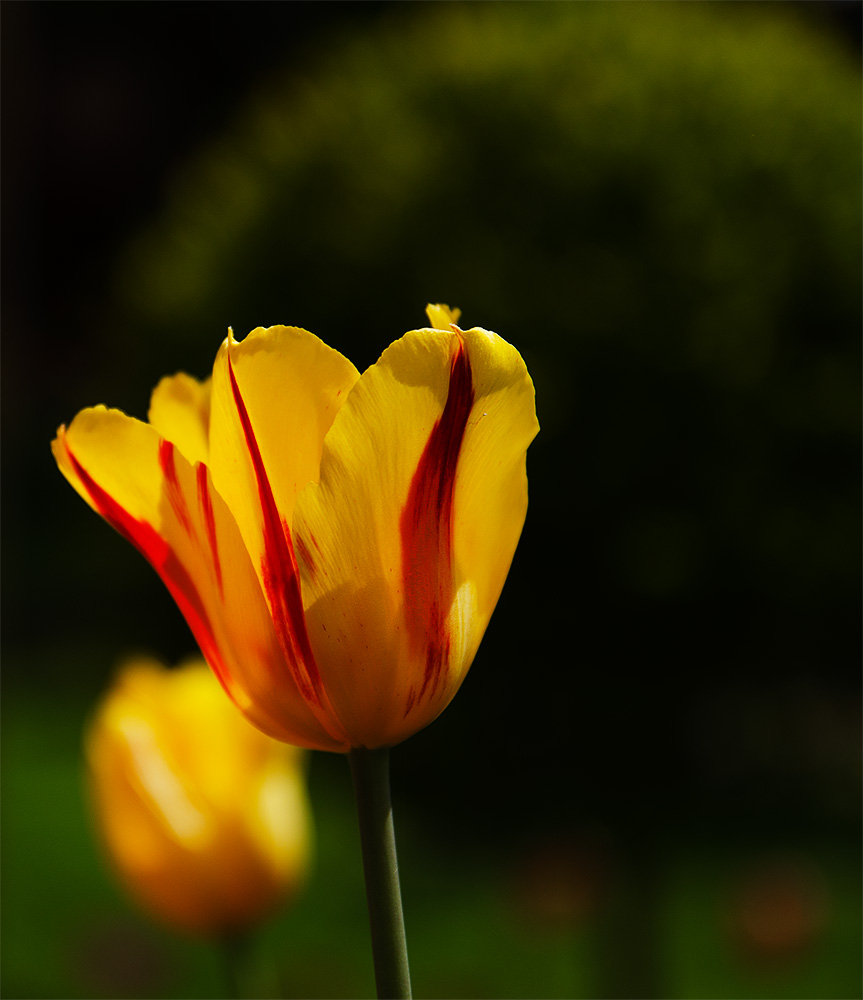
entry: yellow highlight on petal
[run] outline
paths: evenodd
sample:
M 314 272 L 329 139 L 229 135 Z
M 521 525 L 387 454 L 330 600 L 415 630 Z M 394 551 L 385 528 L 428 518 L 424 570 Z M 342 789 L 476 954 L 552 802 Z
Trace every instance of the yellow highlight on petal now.
M 469 664 L 472 660 L 483 634 L 476 626 L 482 620 L 479 611 L 476 582 L 472 579 L 465 579 L 457 589 L 448 617 L 448 624 L 453 645 L 451 653 L 452 662 L 460 664 Z M 462 676 L 466 673 L 464 669 Z

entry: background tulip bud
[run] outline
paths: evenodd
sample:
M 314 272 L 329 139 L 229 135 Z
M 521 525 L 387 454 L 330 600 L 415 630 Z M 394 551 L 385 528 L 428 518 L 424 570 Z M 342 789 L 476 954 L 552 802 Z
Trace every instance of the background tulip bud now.
M 90 722 L 85 741 L 94 814 L 110 859 L 133 897 L 145 910 L 176 929 L 211 936 L 229 935 L 248 927 L 297 891 L 307 871 L 310 843 L 310 818 L 304 774 L 304 751 L 264 736 L 243 718 L 221 689 L 206 664 L 200 659 L 170 671 L 152 660 L 134 660 L 124 666 Z

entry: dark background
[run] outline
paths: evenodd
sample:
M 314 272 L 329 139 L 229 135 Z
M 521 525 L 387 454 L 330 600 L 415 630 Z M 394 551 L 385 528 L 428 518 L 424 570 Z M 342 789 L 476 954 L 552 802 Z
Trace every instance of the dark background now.
M 148 566 L 81 503 L 54 468 L 48 446 L 58 424 L 99 401 L 144 417 L 149 392 L 162 375 L 180 368 L 204 377 L 225 334 L 280 322 L 308 327 L 365 369 L 396 336 L 421 324 L 427 300 L 461 306 L 465 323 L 494 329 L 521 349 L 535 380 L 541 431 L 529 454 L 531 509 L 508 584 L 468 681 L 443 717 L 394 753 L 394 779 L 416 993 L 440 996 L 860 996 L 860 962 L 860 9 L 859 4 L 3 4 L 2 93 L 4 996 L 207 995 L 220 988 L 205 947 L 177 945 L 128 910 L 99 865 L 81 804 L 77 745 L 85 716 L 124 654 L 144 648 L 173 663 L 191 651 L 187 628 Z M 285 995 L 364 995 L 372 992 L 345 762 L 319 754 L 311 767 L 321 841 L 318 882 L 282 929 L 303 943 L 300 957 L 273 945 Z

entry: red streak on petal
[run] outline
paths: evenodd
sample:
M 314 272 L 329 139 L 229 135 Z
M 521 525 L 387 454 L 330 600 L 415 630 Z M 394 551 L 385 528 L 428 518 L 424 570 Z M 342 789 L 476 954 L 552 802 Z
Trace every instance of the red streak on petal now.
M 460 337 L 451 365 L 449 391 L 442 415 L 433 427 L 413 477 L 400 522 L 404 591 L 407 622 L 415 655 L 424 656 L 423 680 L 419 693 L 412 686 L 408 695 L 406 714 L 412 709 L 416 701 L 433 694 L 448 665 L 451 640 L 446 628 L 446 619 L 454 597 L 452 583 L 452 514 L 454 490 L 458 460 L 474 398 L 471 367 L 463 342 Z
M 159 463 L 165 478 L 167 497 L 173 512 L 189 536 L 194 535 L 186 503 L 177 477 L 174 453 L 174 445 L 169 441 L 161 439 L 159 449 Z
M 224 595 L 222 573 L 218 548 L 216 529 L 211 495 L 209 491 L 208 472 L 207 466 L 203 462 L 199 462 L 196 467 L 196 477 L 199 505 L 206 529 L 208 542 L 213 558 L 213 565 L 220 596 L 224 602 Z
M 256 478 L 261 509 L 264 539 L 264 553 L 262 561 L 263 582 L 278 638 L 287 662 L 300 692 L 307 701 L 316 706 L 321 706 L 321 680 L 308 637 L 301 594 L 299 576 L 289 527 L 280 518 L 252 425 L 235 377 L 229 355 L 228 366 L 233 395 Z
M 315 580 L 317 573 L 317 565 L 310 549 L 301 535 L 297 535 L 295 540 L 298 554 L 301 561 L 305 566 L 311 581 Z
M 194 583 L 172 548 L 150 523 L 133 517 L 97 484 L 78 461 L 66 442 L 66 452 L 77 476 L 86 490 L 99 514 L 142 553 L 161 577 L 191 629 L 205 657 L 226 689 L 229 672 L 218 647 L 212 627 L 202 599 Z

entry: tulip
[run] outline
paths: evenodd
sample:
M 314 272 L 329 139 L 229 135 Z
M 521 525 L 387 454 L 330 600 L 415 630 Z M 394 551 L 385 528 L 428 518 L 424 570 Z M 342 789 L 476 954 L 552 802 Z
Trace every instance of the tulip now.
M 448 705 L 467 673 L 502 589 L 524 521 L 527 506 L 526 449 L 538 430 L 532 383 L 519 352 L 491 331 L 457 327 L 458 311 L 429 305 L 430 327 L 410 332 L 397 341 L 361 376 L 347 359 L 305 330 L 287 327 L 258 328 L 238 343 L 230 331 L 216 358 L 212 379 L 201 383 L 183 373 L 163 379 L 153 392 L 147 424 L 103 406 L 85 409 L 59 431 L 52 448 L 61 471 L 83 498 L 148 558 L 174 596 L 207 660 L 230 697 L 255 726 L 275 738 L 309 748 L 341 752 L 394 746 L 431 722 Z
M 230 331 L 216 358 L 212 379 L 202 383 L 182 373 L 162 380 L 152 395 L 148 424 L 101 406 L 85 410 L 59 431 L 52 447 L 60 469 L 83 498 L 145 555 L 169 588 L 208 662 L 235 705 L 264 733 L 300 746 L 349 754 L 356 794 L 378 996 L 409 998 L 411 994 L 389 789 L 389 749 L 428 724 L 448 705 L 467 673 L 501 592 L 524 522 L 527 507 L 526 450 L 538 429 L 532 383 L 518 351 L 495 334 L 480 328 L 460 330 L 457 311 L 437 304 L 427 308 L 430 327 L 410 332 L 391 345 L 364 374 L 306 330 L 287 327 L 258 328 L 238 343 Z
M 270 739 L 248 724 L 226 698 L 201 659 L 171 671 L 148 659 L 128 662 L 99 706 L 87 730 L 85 741 L 91 795 L 96 821 L 110 859 L 134 899 L 149 913 L 175 929 L 215 938 L 237 936 L 299 890 L 307 870 L 310 844 L 310 818 L 306 792 L 302 750 Z

